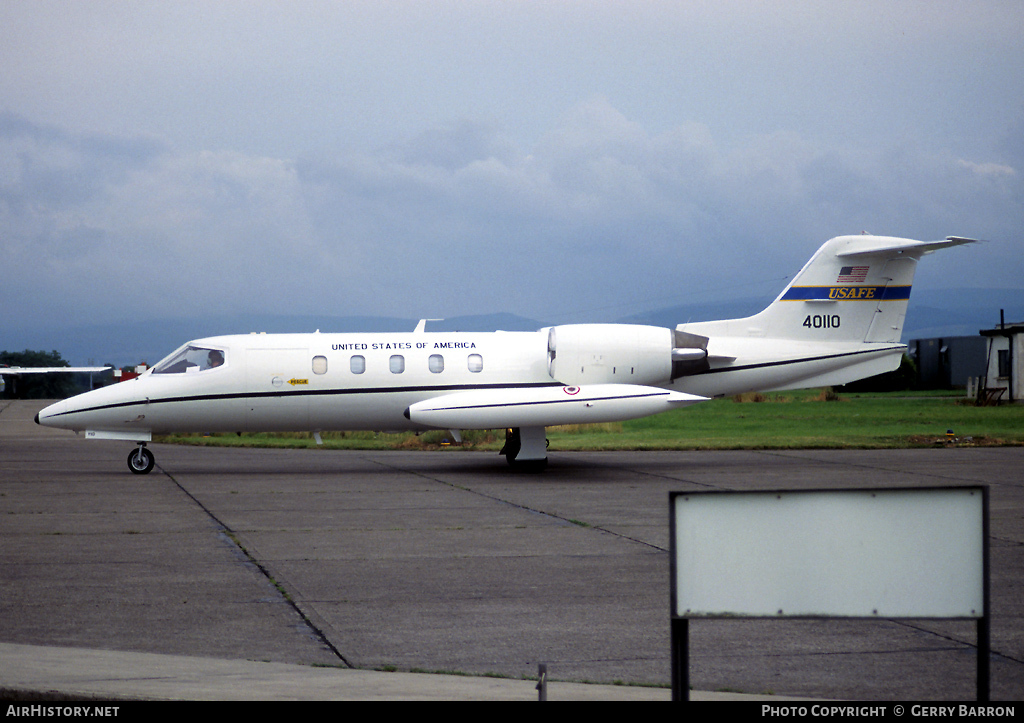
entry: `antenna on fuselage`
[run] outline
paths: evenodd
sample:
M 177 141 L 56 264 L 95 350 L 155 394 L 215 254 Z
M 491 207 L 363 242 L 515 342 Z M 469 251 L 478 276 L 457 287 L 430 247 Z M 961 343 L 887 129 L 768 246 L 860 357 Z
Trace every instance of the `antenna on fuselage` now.
M 445 319 L 421 319 L 418 323 L 414 330 L 414 333 L 421 333 L 425 331 L 425 326 L 428 321 L 442 321 Z

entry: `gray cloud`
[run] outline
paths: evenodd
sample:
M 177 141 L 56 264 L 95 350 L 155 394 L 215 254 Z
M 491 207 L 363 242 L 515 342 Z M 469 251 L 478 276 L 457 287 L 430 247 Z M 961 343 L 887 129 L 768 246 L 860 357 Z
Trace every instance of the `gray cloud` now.
M 503 310 L 536 317 L 592 318 L 708 298 L 773 294 L 819 244 L 832 235 L 863 230 L 922 238 L 971 233 L 1003 242 L 924 265 L 928 284 L 1019 287 L 1022 268 L 1018 237 L 1024 221 L 1021 169 L 992 158 L 967 159 L 906 144 L 885 148 L 828 147 L 791 132 L 752 137 L 746 144 L 724 148 L 709 127 L 690 123 L 653 133 L 598 96 L 577 105 L 532 147 L 519 148 L 498 125 L 458 120 L 382 149 L 291 159 L 231 151 L 190 151 L 145 136 L 103 136 L 36 124 L 14 115 L 0 116 L 0 218 L 6 259 L 0 277 L 3 302 L 29 324 L 160 318 L 240 312 L 450 316 Z

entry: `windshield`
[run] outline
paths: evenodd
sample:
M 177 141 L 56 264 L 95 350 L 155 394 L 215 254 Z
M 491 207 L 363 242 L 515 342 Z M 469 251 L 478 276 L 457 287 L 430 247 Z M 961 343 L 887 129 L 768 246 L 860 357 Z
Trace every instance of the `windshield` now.
M 157 364 L 153 369 L 153 374 L 169 374 L 199 372 L 223 366 L 226 360 L 226 355 L 224 350 L 208 347 L 195 346 L 190 344 L 180 349 Z

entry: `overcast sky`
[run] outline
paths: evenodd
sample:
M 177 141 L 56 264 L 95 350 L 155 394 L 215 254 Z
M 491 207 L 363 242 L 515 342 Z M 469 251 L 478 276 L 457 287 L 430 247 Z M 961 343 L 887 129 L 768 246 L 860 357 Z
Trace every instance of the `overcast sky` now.
M 926 257 L 917 276 L 917 288 L 994 287 L 1024 289 L 1024 5 L 1020 0 L 803 2 L 574 1 L 315 0 L 193 2 L 0 0 L 0 294 L 5 320 L 45 325 L 240 313 L 445 317 L 503 311 L 556 322 L 603 320 L 664 306 L 776 293 L 819 245 L 832 236 L 863 231 L 928 240 L 963 234 L 992 242 Z

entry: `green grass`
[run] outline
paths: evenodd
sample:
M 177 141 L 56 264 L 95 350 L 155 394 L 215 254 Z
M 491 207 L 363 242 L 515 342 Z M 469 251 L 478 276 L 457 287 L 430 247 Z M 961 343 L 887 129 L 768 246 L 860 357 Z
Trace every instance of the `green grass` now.
M 797 448 L 899 448 L 929 446 L 946 441 L 946 431 L 952 429 L 959 445 L 1024 444 L 1024 406 L 978 407 L 967 404 L 961 396 L 932 396 L 889 394 L 840 394 L 837 400 L 826 401 L 821 390 L 749 396 L 711 401 L 666 414 L 622 423 L 620 433 L 561 437 L 552 429 L 551 448 L 571 449 L 774 449 Z
M 620 423 L 549 427 L 550 450 L 677 450 L 825 448 L 896 448 L 927 447 L 948 444 L 946 431 L 952 428 L 957 446 L 1024 445 L 1024 404 L 981 408 L 967 402 L 959 392 L 930 392 L 877 394 L 855 393 L 826 394 L 822 389 L 713 400 L 665 414 Z M 324 447 L 334 449 L 442 449 L 451 435 L 443 430 L 421 434 L 378 434 L 366 432 L 323 433 Z M 263 447 L 316 447 L 310 433 L 283 434 L 175 435 L 155 440 L 176 443 Z M 463 445 L 450 445 L 450 449 L 499 450 L 503 443 L 503 430 L 488 431 L 463 431 Z

